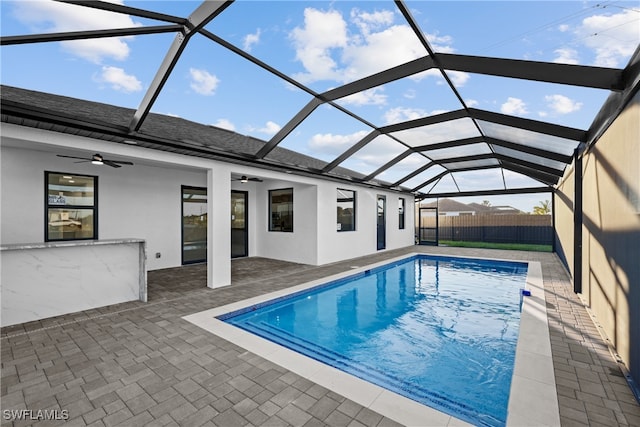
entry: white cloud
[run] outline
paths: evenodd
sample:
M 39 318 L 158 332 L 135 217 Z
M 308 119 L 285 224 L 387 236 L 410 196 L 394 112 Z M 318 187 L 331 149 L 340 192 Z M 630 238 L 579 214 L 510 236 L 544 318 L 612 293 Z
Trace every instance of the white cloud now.
M 338 11 L 323 12 L 312 8 L 306 8 L 304 12 L 304 28 L 297 27 L 291 32 L 290 36 L 294 43 L 296 50 L 296 58 L 300 61 L 307 72 L 297 77 L 306 82 L 318 80 L 340 80 L 336 63 L 331 56 L 331 50 L 341 47 L 345 47 L 347 43 L 347 25 Z
M 386 125 L 400 123 L 425 117 L 430 116 L 441 114 L 446 112 L 449 110 L 436 110 L 428 111 L 421 109 L 415 108 L 411 108 L 398 107 L 387 110 L 384 115 L 384 121 Z
M 343 81 L 351 81 L 398 65 L 426 55 L 426 51 L 418 41 L 412 30 L 407 25 L 394 25 L 383 30 L 364 35 L 360 38 L 351 39 L 349 45 L 343 50 L 341 59 L 344 65 L 342 71 Z
M 408 89 L 403 95 L 405 98 L 410 99 L 415 99 L 417 95 L 416 91 L 413 89 Z
M 254 44 L 255 44 L 259 43 L 261 34 L 261 30 L 258 28 L 256 32 L 256 33 L 246 35 L 244 38 L 243 43 L 243 49 L 248 52 L 250 52 Z
M 547 101 L 549 107 L 555 112 L 559 114 L 568 114 L 580 110 L 583 104 L 581 102 L 577 102 L 565 96 L 557 94 L 545 96 L 545 100 Z
M 580 42 L 595 52 L 595 58 L 594 65 L 615 68 L 624 66 L 640 42 L 640 25 L 638 25 L 638 12 L 633 10 L 625 10 L 619 13 L 610 15 L 595 15 L 585 18 L 576 32 Z
M 229 120 L 227 119 L 222 118 L 215 122 L 212 126 L 224 129 L 231 131 L 235 131 L 236 129 L 235 125 Z
M 569 25 L 565 24 L 562 24 L 558 26 L 558 30 L 561 32 L 565 32 L 569 31 L 570 28 Z
M 355 170 L 361 173 L 367 174 L 372 172 L 380 166 L 403 152 L 407 150 L 407 148 L 385 135 L 380 135 L 372 141 L 359 150 L 343 163 L 342 166 Z
M 334 155 L 338 155 L 342 153 L 357 142 L 363 138 L 369 133 L 366 131 L 361 131 L 346 135 L 340 135 L 328 133 L 326 134 L 317 134 L 312 137 L 308 144 L 310 149 L 315 152 Z
M 363 34 L 369 34 L 376 29 L 383 29 L 392 24 L 394 20 L 394 16 L 393 12 L 389 10 L 377 11 L 371 13 L 367 12 L 363 12 L 358 9 L 352 9 L 350 16 L 352 21 L 358 26 Z
M 380 135 L 373 140 L 356 153 L 364 157 L 374 157 L 383 158 L 391 156 L 395 157 L 399 154 L 407 150 L 407 147 L 399 143 L 389 136 L 387 135 Z M 382 163 L 380 158 L 373 163 Z
M 520 99 L 512 97 L 509 97 L 505 103 L 501 105 L 501 112 L 505 114 L 514 115 L 525 115 L 529 113 L 526 108 L 526 104 Z
M 556 55 L 552 62 L 556 63 L 573 64 L 579 64 L 578 57 L 578 53 L 575 49 L 567 48 L 560 48 L 553 51 Z
M 456 87 L 461 87 L 465 85 L 468 80 L 469 80 L 470 76 L 468 73 L 456 71 L 447 71 L 447 74 L 453 83 Z
M 390 124 L 401 123 L 406 121 L 413 120 L 424 117 L 429 115 L 425 110 L 399 107 L 395 107 L 385 112 L 384 116 L 384 120 L 385 124 Z
M 143 25 L 134 21 L 127 15 L 57 2 L 33 1 L 15 2 L 15 12 L 17 19 L 27 25 L 35 32 L 61 32 L 115 28 L 123 28 L 134 27 Z M 127 42 L 134 37 L 113 37 L 60 42 L 64 49 L 74 55 L 100 65 L 105 58 L 124 60 L 131 54 Z M 122 1 L 112 1 L 112 3 L 122 4 Z
M 472 99 L 469 99 L 465 100 L 465 105 L 466 103 L 467 107 L 475 107 L 479 105 L 479 102 L 476 100 Z
M 365 91 L 359 92 L 341 99 L 341 104 L 361 106 L 362 105 L 385 105 L 387 101 L 387 96 L 383 94 L 384 88 L 380 87 L 376 87 Z
M 268 121 L 263 128 L 256 129 L 260 132 L 269 135 L 275 135 L 281 128 L 281 126 L 272 121 Z
M 395 14 L 387 10 L 381 10 L 371 13 L 353 9 L 347 18 L 335 10 L 324 11 L 313 8 L 306 8 L 304 15 L 304 24 L 296 28 L 289 34 L 296 50 L 296 58 L 302 65 L 305 71 L 295 74 L 295 78 L 306 84 L 325 80 L 346 83 L 427 55 L 426 51 L 420 43 L 411 28 L 407 24 L 400 25 L 394 24 Z M 427 35 L 434 46 L 441 52 L 452 52 L 450 36 Z M 455 77 L 461 84 L 466 80 L 465 73 L 459 73 Z M 433 74 L 421 73 L 412 78 L 419 79 Z
M 99 82 L 108 84 L 115 90 L 127 93 L 142 91 L 142 83 L 134 76 L 128 74 L 121 68 L 110 66 L 103 66 L 100 74 L 94 77 L 94 80 Z
M 213 95 L 220 81 L 216 76 L 209 73 L 208 71 L 194 68 L 190 68 L 189 72 L 191 80 L 190 87 L 196 92 L 203 95 Z

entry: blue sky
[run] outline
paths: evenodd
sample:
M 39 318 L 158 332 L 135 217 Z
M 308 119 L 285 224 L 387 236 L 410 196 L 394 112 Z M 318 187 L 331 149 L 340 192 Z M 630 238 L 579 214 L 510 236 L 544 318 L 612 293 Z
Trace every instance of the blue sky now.
M 345 1 L 323 2 L 287 1 L 236 1 L 205 28 L 319 93 L 427 54 L 392 1 Z M 640 2 L 528 1 L 409 1 L 405 2 L 436 52 L 623 68 L 640 42 Z M 312 97 L 201 36 L 192 38 L 151 111 L 218 126 L 268 141 Z M 1 83 L 133 108 L 137 108 L 175 34 L 142 36 L 2 47 Z M 450 75 L 463 100 L 471 107 L 586 129 L 609 93 L 605 91 L 455 72 Z M 430 71 L 337 101 L 376 127 L 462 108 L 436 71 Z M 2 35 L 155 25 L 163 23 L 46 1 L 1 1 Z M 372 130 L 369 126 L 330 106 L 321 106 L 280 145 L 329 162 Z M 379 138 L 341 165 L 366 174 L 406 149 L 389 138 Z M 516 173 L 487 170 L 454 176 L 462 191 L 486 185 L 501 189 L 505 180 L 512 188 L 540 185 Z M 185 17 L 198 7 L 199 1 L 123 1 L 127 5 Z M 427 130 L 432 141 L 469 136 L 469 122 L 463 121 Z M 425 160 L 412 156 L 379 178 L 394 182 Z M 512 204 L 528 212 L 543 197 L 536 195 L 494 199 L 493 205 Z M 456 186 L 450 178 L 440 181 L 437 191 L 452 191 Z M 404 137 L 426 137 L 424 132 Z M 429 171 L 434 176 L 440 169 Z

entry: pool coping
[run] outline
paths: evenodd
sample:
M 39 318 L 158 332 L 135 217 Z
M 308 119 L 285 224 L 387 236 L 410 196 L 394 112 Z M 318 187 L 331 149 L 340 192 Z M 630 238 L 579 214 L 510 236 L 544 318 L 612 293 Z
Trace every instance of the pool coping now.
M 414 401 L 250 333 L 216 318 L 221 315 L 278 298 L 316 286 L 419 255 L 442 256 L 425 253 L 411 253 L 373 264 L 355 267 L 347 271 L 233 303 L 188 315 L 182 318 L 209 332 L 233 343 L 280 366 L 401 424 L 413 425 L 470 426 L 467 422 Z M 507 426 L 560 426 L 560 420 L 546 309 L 541 263 L 532 261 L 515 261 L 529 263 L 525 289 L 532 294 L 523 298 L 520 326 L 508 408 Z M 504 259 L 479 257 L 473 259 L 512 261 Z M 453 254 L 445 257 L 457 258 Z

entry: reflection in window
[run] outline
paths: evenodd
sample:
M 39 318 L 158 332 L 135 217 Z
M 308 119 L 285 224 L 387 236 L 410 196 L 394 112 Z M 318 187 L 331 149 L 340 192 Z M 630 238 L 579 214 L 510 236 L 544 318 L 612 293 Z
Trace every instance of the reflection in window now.
M 337 188 L 337 231 L 355 231 L 355 203 L 356 191 L 341 189 Z
M 45 172 L 45 178 L 47 191 L 46 200 L 47 223 L 45 230 L 45 241 L 92 239 L 97 239 L 97 177 L 49 172 Z
M 403 198 L 399 198 L 399 229 L 404 229 L 405 227 L 405 199 Z
M 269 231 L 293 232 L 293 188 L 286 189 L 270 190 L 269 193 Z

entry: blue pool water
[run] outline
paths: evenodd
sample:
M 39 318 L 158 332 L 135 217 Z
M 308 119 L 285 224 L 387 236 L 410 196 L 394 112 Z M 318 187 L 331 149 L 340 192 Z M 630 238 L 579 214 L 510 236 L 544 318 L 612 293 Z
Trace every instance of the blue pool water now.
M 418 255 L 272 301 L 221 316 L 220 319 L 387 389 L 476 425 L 503 426 L 506 422 L 509 393 L 517 343 L 520 314 L 521 290 L 526 283 L 527 263 Z

